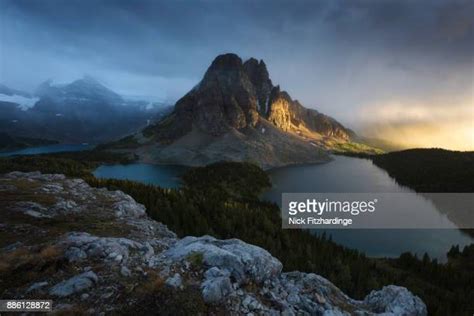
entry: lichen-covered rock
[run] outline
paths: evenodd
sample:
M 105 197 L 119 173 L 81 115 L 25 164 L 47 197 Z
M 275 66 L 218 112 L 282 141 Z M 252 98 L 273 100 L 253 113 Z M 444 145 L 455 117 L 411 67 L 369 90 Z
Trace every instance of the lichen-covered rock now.
M 93 259 L 98 258 L 102 258 L 106 260 L 118 262 L 127 261 L 130 249 L 141 251 L 146 254 L 148 248 L 141 243 L 125 238 L 110 238 L 93 236 L 87 233 L 74 233 L 74 232 L 66 235 L 61 243 L 66 250 L 65 253 L 65 257 L 70 261 L 78 261 L 88 258 Z
M 65 200 L 61 199 L 55 204 L 53 208 L 56 213 L 67 213 L 80 211 L 80 208 L 75 201 L 71 200 Z
M 216 267 L 213 267 L 206 271 L 204 280 L 201 285 L 203 298 L 208 303 L 214 304 L 222 302 L 233 290 L 232 285 L 230 279 L 230 273 L 226 270 L 222 270 Z
M 76 276 L 75 276 L 56 285 L 50 289 L 49 293 L 54 296 L 65 297 L 82 291 L 93 286 L 98 282 L 98 277 L 93 271 L 89 271 Z
M 182 282 L 183 282 L 180 274 L 179 273 L 175 273 L 172 277 L 168 278 L 165 282 L 165 284 L 173 288 L 181 288 L 182 286 Z
M 115 199 L 117 199 L 113 206 L 115 210 L 116 217 L 140 217 L 146 215 L 146 211 L 145 207 L 141 204 L 137 203 L 132 197 L 126 194 L 121 191 L 115 191 L 110 194 Z
M 16 203 L 16 209 L 21 212 L 22 212 L 27 215 L 38 218 L 48 218 L 52 216 L 49 213 L 47 208 L 46 208 L 40 204 L 35 202 L 25 201 L 21 201 Z
M 227 270 L 239 283 L 250 281 L 258 283 L 275 276 L 281 272 L 282 266 L 281 262 L 272 256 L 265 250 L 259 247 L 249 244 L 237 239 L 219 240 L 209 236 L 201 237 L 186 237 L 180 240 L 171 248 L 161 256 L 165 259 L 170 259 L 175 261 L 185 259 L 193 253 L 201 253 L 203 256 L 203 263 L 207 266 L 212 267 L 216 267 Z
M 419 297 L 415 296 L 409 291 L 406 288 L 392 285 L 383 287 L 381 290 L 371 292 L 364 300 L 364 303 L 368 305 L 375 313 L 385 313 L 385 315 L 411 315 L 415 316 L 427 314 L 427 310 L 425 305 Z

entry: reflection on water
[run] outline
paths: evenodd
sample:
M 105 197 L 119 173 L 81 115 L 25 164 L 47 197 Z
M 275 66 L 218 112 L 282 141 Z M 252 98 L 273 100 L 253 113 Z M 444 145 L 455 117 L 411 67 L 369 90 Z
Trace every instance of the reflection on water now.
M 416 205 L 422 203 L 431 205 L 433 216 L 439 216 L 439 212 L 431 201 L 405 187 L 401 187 L 383 170 L 373 165 L 370 160 L 337 156 L 328 164 L 295 166 L 274 169 L 269 171 L 273 187 L 263 194 L 263 198 L 281 205 L 281 193 L 336 193 L 340 192 L 359 193 L 379 192 L 384 193 L 405 193 L 406 199 L 403 204 L 410 203 Z M 333 240 L 348 247 L 360 250 L 371 256 L 387 256 L 394 257 L 404 252 L 409 251 L 420 254 L 425 253 L 444 261 L 446 253 L 452 245 L 457 244 L 462 246 L 472 243 L 474 239 L 457 229 L 407 229 L 403 230 L 391 229 L 378 230 L 373 229 L 347 230 L 334 229 L 330 230 L 313 230 L 317 234 L 324 232 L 332 236 Z
M 323 193 L 340 192 L 358 193 L 367 192 L 406 193 L 415 205 L 425 198 L 404 187 L 400 186 L 381 169 L 373 165 L 369 160 L 336 156 L 332 162 L 324 164 L 296 166 L 274 169 L 269 171 L 273 187 L 263 194 L 263 198 L 281 204 L 281 193 L 308 193 L 319 192 Z M 474 242 L 473 238 L 457 229 L 445 229 L 375 230 L 316 230 L 315 235 L 324 232 L 331 235 L 333 240 L 348 247 L 360 250 L 371 256 L 397 256 L 406 251 L 422 254 L 426 251 L 431 256 L 443 260 L 450 247 L 455 244 L 463 246 Z M 100 178 L 106 178 L 127 179 L 169 188 L 177 188 L 180 184 L 180 176 L 186 171 L 187 167 L 166 165 L 154 165 L 135 163 L 126 165 L 103 165 L 94 171 L 94 175 Z M 0 153 L 0 156 L 27 155 L 92 149 L 94 145 L 74 144 L 67 145 L 61 144 L 28 148 L 16 151 Z M 434 199 L 429 199 L 444 213 L 447 206 Z
M 344 157 L 335 157 L 334 161 L 326 164 L 285 167 L 268 171 L 274 187 L 264 193 L 263 198 L 281 204 L 281 193 L 302 192 L 371 192 L 404 193 L 413 200 L 413 204 L 425 202 L 423 197 L 404 187 L 400 186 L 381 169 L 375 166 L 368 160 Z M 333 240 L 348 247 L 357 249 L 371 256 L 386 256 L 393 257 L 407 251 L 422 254 L 426 252 L 442 261 L 450 247 L 455 244 L 464 245 L 472 243 L 474 239 L 457 229 L 447 229 L 375 230 L 335 230 L 324 230 L 332 236 Z M 188 168 L 181 166 L 155 165 L 135 163 L 126 165 L 104 165 L 94 171 L 95 176 L 105 178 L 127 179 L 174 189 L 180 185 L 180 177 Z M 323 230 L 313 231 L 317 234 L 324 232 Z M 439 216 L 436 212 L 432 214 Z

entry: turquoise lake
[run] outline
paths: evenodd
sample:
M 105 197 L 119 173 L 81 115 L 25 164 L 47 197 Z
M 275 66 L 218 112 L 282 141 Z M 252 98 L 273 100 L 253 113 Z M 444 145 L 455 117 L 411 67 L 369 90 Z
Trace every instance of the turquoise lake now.
M 304 192 L 382 192 L 386 193 L 403 192 L 408 200 L 404 203 L 419 203 L 423 197 L 407 188 L 400 186 L 383 170 L 373 165 L 369 160 L 336 156 L 330 163 L 315 165 L 293 166 L 275 169 L 268 171 L 273 187 L 263 194 L 261 198 L 281 204 L 281 193 Z M 324 232 L 331 235 L 334 241 L 347 247 L 360 250 L 370 256 L 379 257 L 395 257 L 406 251 L 416 253 L 421 256 L 426 252 L 431 256 L 443 261 L 449 248 L 456 244 L 463 246 L 474 242 L 473 238 L 457 229 L 405 229 L 401 230 L 389 229 L 380 230 L 374 229 L 366 229 L 350 230 L 335 229 L 331 230 L 314 230 L 315 235 Z M 136 163 L 125 165 L 104 165 L 95 170 L 94 175 L 101 178 L 127 179 L 170 188 L 180 187 L 180 177 L 188 167 L 163 165 L 153 165 Z M 433 214 L 438 215 L 437 210 L 433 207 Z
M 405 193 L 408 202 L 419 203 L 423 197 L 407 188 L 399 185 L 383 170 L 375 166 L 368 160 L 364 159 L 336 156 L 333 161 L 324 164 L 292 166 L 274 169 L 268 171 L 272 184 L 272 188 L 263 193 L 262 198 L 281 204 L 281 193 L 306 192 L 336 193 L 341 192 L 361 193 L 359 192 Z M 360 250 L 369 256 L 380 257 L 395 257 L 404 252 L 409 251 L 421 255 L 426 252 L 431 256 L 443 261 L 449 248 L 453 245 L 463 246 L 473 243 L 474 239 L 458 229 L 404 229 L 400 230 L 390 229 L 379 230 L 375 229 L 353 230 L 331 229 L 333 230 L 314 230 L 315 235 L 324 231 L 332 236 L 334 241 L 347 247 Z M 163 165 L 155 165 L 138 163 L 123 165 L 102 165 L 93 172 L 96 177 L 105 178 L 125 179 L 172 188 L 180 187 L 180 177 L 188 168 L 183 166 Z M 89 145 L 53 145 L 31 148 L 0 154 L 4 156 L 19 154 L 33 154 L 83 150 L 93 148 Z M 433 207 L 433 216 L 438 215 L 436 207 Z

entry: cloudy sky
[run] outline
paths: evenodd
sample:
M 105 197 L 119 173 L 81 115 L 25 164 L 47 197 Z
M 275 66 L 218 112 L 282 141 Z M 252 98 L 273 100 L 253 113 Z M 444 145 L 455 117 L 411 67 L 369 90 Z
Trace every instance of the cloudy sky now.
M 68 82 L 88 73 L 121 94 L 150 96 L 160 99 L 175 101 L 198 82 L 214 57 L 220 53 L 233 52 L 244 58 L 254 57 L 265 61 L 273 81 L 306 105 L 333 116 L 361 133 L 429 145 L 456 148 L 474 148 L 474 1 L 422 1 L 347 1 L 331 0 L 309 1 L 199 1 L 27 0 L 0 0 L 0 82 L 17 89 L 34 90 L 38 83 L 50 78 L 58 82 Z

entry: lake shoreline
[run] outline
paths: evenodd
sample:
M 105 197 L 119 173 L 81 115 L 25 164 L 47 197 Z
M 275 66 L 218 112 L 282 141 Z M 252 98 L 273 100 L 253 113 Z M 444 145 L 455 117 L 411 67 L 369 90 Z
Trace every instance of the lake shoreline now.
M 415 194 L 413 190 L 399 185 L 385 170 L 378 167 L 370 160 L 360 157 L 351 157 L 336 155 L 331 155 L 332 160 L 326 163 L 312 163 L 294 164 L 283 167 L 276 167 L 264 171 L 271 178 L 272 186 L 261 195 L 261 200 L 270 202 L 281 203 L 281 193 L 294 191 L 299 192 L 355 192 L 366 183 L 371 181 L 370 174 L 376 174 L 375 183 L 382 186 L 377 191 L 383 191 L 395 187 Z M 396 257 L 407 250 L 420 254 L 425 250 L 432 256 L 444 262 L 449 246 L 457 244 L 466 245 L 474 240 L 465 236 L 466 232 L 457 229 L 453 231 L 447 230 L 440 234 L 449 237 L 439 240 L 432 236 L 435 232 L 417 230 L 405 231 L 405 235 L 412 236 L 413 240 L 421 246 L 417 250 L 408 243 L 405 243 L 407 247 L 402 246 L 398 247 L 391 239 L 384 240 L 385 236 L 393 233 L 387 231 L 378 233 L 359 230 L 348 232 L 340 230 L 331 233 L 335 241 L 344 246 L 364 252 L 368 256 L 376 258 L 385 257 Z M 166 188 L 179 188 L 182 183 L 180 178 L 183 173 L 192 167 L 184 165 L 168 164 L 147 164 L 134 161 L 123 163 L 115 163 L 104 163 L 92 170 L 94 175 L 102 179 L 106 178 L 125 179 L 156 185 Z M 291 182 L 285 187 L 293 190 L 282 190 L 281 184 L 273 178 L 275 174 L 285 174 L 282 180 Z M 330 173 L 312 177 L 311 172 L 299 173 L 299 170 L 316 170 L 323 171 L 327 169 L 334 169 Z M 378 249 L 371 244 L 371 240 L 379 240 L 384 249 Z M 85 150 L 88 145 L 80 144 L 73 144 L 77 150 Z M 268 199 L 268 191 L 276 193 L 276 198 Z M 299 188 L 298 183 L 313 183 L 313 187 L 307 185 Z M 293 184 L 290 180 L 295 174 L 299 174 Z M 314 185 L 323 183 L 326 190 Z M 335 190 L 334 184 L 338 185 L 339 190 Z M 350 182 L 353 186 L 346 186 Z M 70 146 L 62 144 L 57 146 Z
M 424 230 L 418 229 L 387 230 L 381 231 L 376 229 L 364 230 L 343 229 L 333 230 L 324 229 L 319 232 L 330 231 L 334 241 L 349 248 L 358 250 L 373 258 L 394 258 L 407 251 L 415 252 L 420 256 L 425 252 L 443 262 L 446 260 L 446 254 L 451 246 L 456 244 L 467 245 L 474 240 L 459 229 Z M 168 188 L 180 188 L 180 174 L 191 167 L 180 165 L 133 163 L 129 164 L 114 164 L 102 165 L 94 171 L 94 175 L 101 178 L 127 179 Z M 375 170 L 377 175 L 375 183 L 384 183 L 383 188 L 395 188 L 416 196 L 418 194 L 409 188 L 399 186 L 394 179 L 390 178 L 387 172 L 374 165 L 369 160 L 358 158 L 334 156 L 331 162 L 324 164 L 305 164 L 269 169 L 264 172 L 269 175 L 273 186 L 264 191 L 260 197 L 261 200 L 280 204 L 281 194 L 281 183 L 276 182 L 272 178 L 272 174 L 284 172 L 296 172 L 300 169 L 328 169 L 334 164 L 336 168 L 340 167 L 341 160 L 347 164 L 355 162 L 366 164 L 370 170 Z M 306 172 L 300 181 L 309 182 L 311 178 Z M 298 188 L 296 192 L 318 192 L 318 190 L 310 189 L 305 190 Z M 403 236 L 402 241 L 393 241 L 392 236 Z M 274 192 L 276 198 L 267 199 L 269 192 Z M 296 186 L 290 183 L 289 187 L 296 188 Z M 325 181 L 332 177 L 324 176 Z M 347 179 L 338 182 L 348 183 Z M 132 172 L 133 168 L 138 168 L 136 172 Z M 380 241 L 374 245 L 373 240 Z M 361 187 L 356 181 L 355 186 Z M 351 172 L 342 172 L 349 175 Z M 366 182 L 369 180 L 356 180 Z M 344 190 L 348 192 L 355 190 Z M 100 174 L 96 173 L 99 169 Z M 444 236 L 439 238 L 436 236 Z

